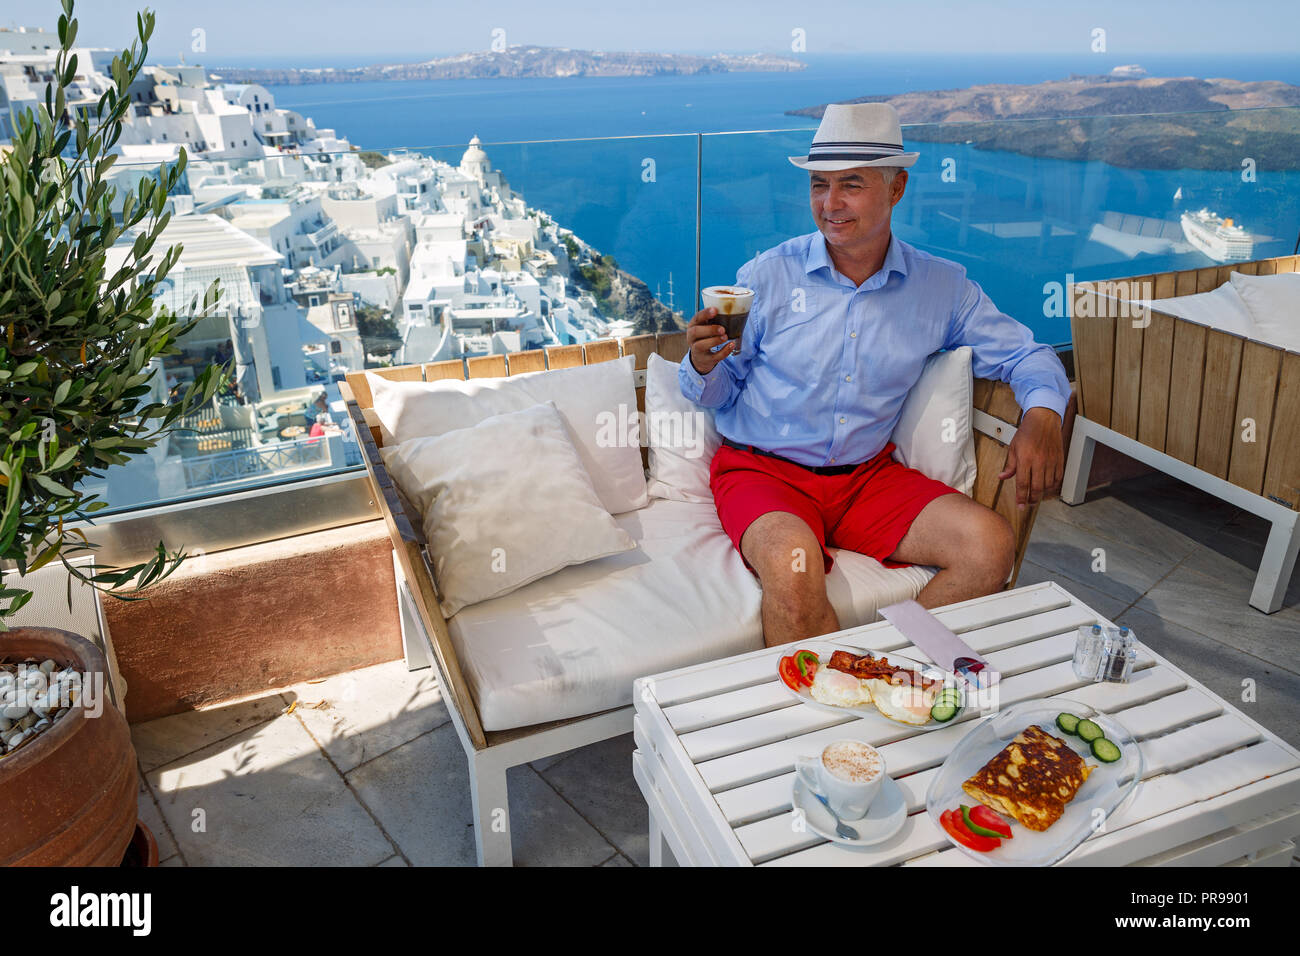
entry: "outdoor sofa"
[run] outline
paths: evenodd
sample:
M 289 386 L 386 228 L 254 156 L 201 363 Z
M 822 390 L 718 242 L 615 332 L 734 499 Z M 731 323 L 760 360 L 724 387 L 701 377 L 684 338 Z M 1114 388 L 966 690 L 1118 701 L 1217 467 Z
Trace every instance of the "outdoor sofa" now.
M 612 374 L 616 367 L 591 368 L 602 362 L 626 362 L 638 412 L 646 412 L 648 372 L 652 375 L 651 402 L 687 402 L 676 387 L 676 367 L 686 352 L 684 331 L 354 373 L 341 386 L 378 505 L 392 537 L 408 667 L 435 667 L 443 697 L 467 756 L 479 864 L 508 866 L 512 861 L 506 769 L 631 732 L 633 679 L 762 647 L 761 588 L 722 530 L 710 496 L 669 491 L 647 469 L 650 448 L 639 447 L 641 477 L 680 500 L 649 496 L 644 506 L 611 517 L 634 540 L 636 548 L 565 568 L 447 616 L 421 516 L 394 479 L 384 457 L 403 454 L 386 443 L 372 388 L 387 389 L 389 383 L 427 383 L 404 391 L 452 390 L 456 402 L 472 401 L 473 389 L 519 385 L 501 379 L 534 373 L 530 395 L 544 395 L 548 376 L 586 367 L 586 374 Z M 1008 384 L 970 378 L 968 349 L 931 357 L 936 369 L 944 362 L 944 401 L 970 404 L 950 409 L 924 389 L 926 376 L 910 396 L 895 441 L 907 446 L 904 424 L 918 433 L 941 429 L 964 450 L 956 473 L 973 497 L 1006 516 L 1016 531 L 1016 561 L 1006 586 L 1014 586 L 1037 508 L 1016 508 L 1014 481 L 997 479 L 1021 413 Z M 863 555 L 839 551 L 827 581 L 828 595 L 844 628 L 876 621 L 879 607 L 915 596 L 935 571 L 914 566 L 890 570 Z M 537 479 L 537 462 L 520 459 L 517 468 Z M 707 456 L 688 466 L 706 468 L 717 438 Z M 500 403 L 500 395 L 484 391 L 484 400 Z M 535 500 L 522 505 L 545 509 L 547 501 Z M 485 484 L 478 493 L 489 497 L 497 490 Z M 466 425 L 483 418 L 476 410 Z M 920 459 L 906 463 L 927 470 Z

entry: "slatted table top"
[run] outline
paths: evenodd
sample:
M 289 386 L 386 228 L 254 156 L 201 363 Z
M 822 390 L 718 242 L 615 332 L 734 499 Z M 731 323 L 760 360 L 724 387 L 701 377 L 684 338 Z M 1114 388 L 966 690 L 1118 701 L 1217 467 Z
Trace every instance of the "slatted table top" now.
M 980 865 L 954 847 L 925 811 L 926 791 L 948 753 L 976 724 L 978 713 L 962 714 L 950 727 L 926 731 L 822 711 L 796 702 L 776 678 L 776 664 L 789 648 L 763 650 L 641 679 L 635 691 L 635 776 L 665 831 L 677 836 L 682 863 L 738 865 Z M 936 616 L 1001 671 L 1000 707 L 1035 698 L 1068 697 L 1115 716 L 1139 741 L 1146 764 L 1140 785 L 1104 826 L 1064 859 L 1063 865 L 1121 865 L 1225 843 L 1224 832 L 1272 819 L 1284 837 L 1300 833 L 1300 753 L 1143 644 L 1129 684 L 1082 683 L 1071 665 L 1077 627 L 1106 620 L 1053 581 L 938 609 Z M 849 850 L 792 824 L 791 797 L 795 759 L 843 736 L 852 723 L 854 735 L 879 748 L 907 801 L 909 817 L 898 835 L 875 847 Z M 818 638 L 877 652 L 897 652 L 924 662 L 929 659 L 886 621 Z

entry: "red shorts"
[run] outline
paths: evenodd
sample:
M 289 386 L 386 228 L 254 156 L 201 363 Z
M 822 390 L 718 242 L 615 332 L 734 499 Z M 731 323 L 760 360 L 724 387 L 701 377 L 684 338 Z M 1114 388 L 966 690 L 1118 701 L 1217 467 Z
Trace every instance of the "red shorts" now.
M 889 560 L 917 516 L 935 497 L 960 492 L 896 461 L 890 456 L 895 446 L 890 442 L 879 454 L 848 474 L 818 475 L 794 463 L 724 445 L 719 447 L 710 465 L 710 482 L 721 524 L 739 553 L 742 535 L 755 519 L 770 511 L 789 512 L 803 519 L 819 540 L 827 574 L 834 564 L 827 545 L 868 555 L 889 568 L 903 567 L 907 564 Z M 744 566 L 756 574 L 747 559 Z

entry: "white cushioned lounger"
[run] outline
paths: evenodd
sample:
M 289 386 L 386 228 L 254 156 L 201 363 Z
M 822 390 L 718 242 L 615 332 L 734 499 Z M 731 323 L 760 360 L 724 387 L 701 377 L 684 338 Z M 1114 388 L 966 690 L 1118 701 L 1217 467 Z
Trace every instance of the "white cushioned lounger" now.
M 593 713 L 630 704 L 634 678 L 761 648 L 761 588 L 724 532 L 712 502 L 696 503 L 654 499 L 644 508 L 614 516 L 617 523 L 637 541 L 638 549 L 563 569 L 515 591 L 461 610 L 448 621 L 448 630 L 486 731 L 502 730 Z M 873 622 L 878 608 L 915 596 L 935 572 L 923 567 L 888 569 L 867 556 L 831 548 L 836 561 L 827 580 L 828 596 L 843 628 Z

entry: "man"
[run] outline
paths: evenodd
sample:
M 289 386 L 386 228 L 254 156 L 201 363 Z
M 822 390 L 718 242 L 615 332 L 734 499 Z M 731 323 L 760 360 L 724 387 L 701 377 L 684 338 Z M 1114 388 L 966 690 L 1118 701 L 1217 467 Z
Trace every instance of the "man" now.
M 1052 348 L 1035 343 L 1029 330 L 996 308 L 960 265 L 921 252 L 891 234 L 890 219 L 918 153 L 904 153 L 897 114 L 889 104 L 829 105 L 807 156 L 789 160 L 810 173 L 810 206 L 818 231 L 783 243 L 741 266 L 736 282 L 756 292 L 742 341 L 728 341 L 712 307 L 695 314 L 688 327 L 688 352 L 678 372 L 682 394 L 703 407 L 716 409 L 716 424 L 725 441 L 711 464 L 711 486 L 722 525 L 762 587 L 764 638 L 770 647 L 838 630 L 840 625 L 826 595 L 825 576 L 834 564 L 827 545 L 867 554 L 888 567 L 919 563 L 939 569 L 916 599 L 928 608 L 994 592 L 1003 586 L 1013 566 L 1015 541 L 1010 523 L 987 507 L 893 460 L 890 435 L 927 358 L 936 351 L 970 345 L 975 376 L 1009 381 L 1024 415 L 1008 451 L 1002 478 L 1014 477 L 1019 508 L 1059 489 L 1063 469 L 1062 420 L 1068 398 L 1068 379 Z

